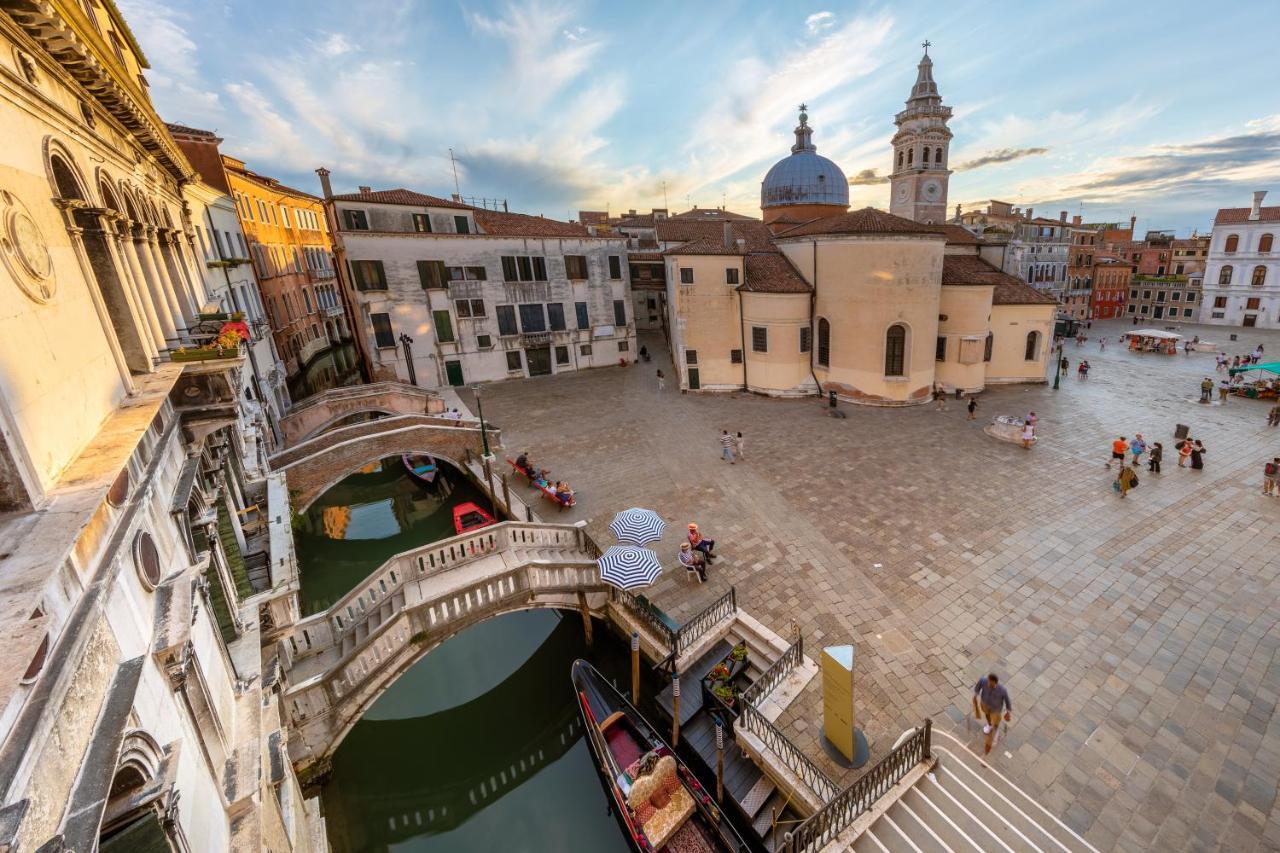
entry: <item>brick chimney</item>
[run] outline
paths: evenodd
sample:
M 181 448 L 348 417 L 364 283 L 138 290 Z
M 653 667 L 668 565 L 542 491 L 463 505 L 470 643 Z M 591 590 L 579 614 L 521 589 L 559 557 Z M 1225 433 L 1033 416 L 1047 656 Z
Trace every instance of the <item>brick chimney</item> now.
M 360 195 L 367 195 L 371 193 L 371 187 L 367 186 L 359 186 L 358 188 Z
M 1074 215 L 1072 218 L 1072 225 L 1078 226 L 1082 223 L 1082 219 L 1080 215 Z
M 1025 212 L 1025 217 L 1028 222 L 1033 218 L 1033 208 L 1028 207 Z
M 1068 211 L 1060 211 L 1060 222 L 1067 223 Z
M 723 223 L 723 239 L 725 248 L 730 249 L 735 248 L 735 239 L 731 223 L 727 221 Z
M 1258 221 L 1260 218 L 1260 210 L 1262 202 L 1267 193 L 1266 189 L 1253 192 L 1253 198 L 1252 205 L 1248 219 L 1251 221 Z
M 314 171 L 319 177 L 322 189 L 322 196 L 326 199 L 332 198 L 332 191 L 330 177 L 330 172 L 327 168 L 321 167 Z

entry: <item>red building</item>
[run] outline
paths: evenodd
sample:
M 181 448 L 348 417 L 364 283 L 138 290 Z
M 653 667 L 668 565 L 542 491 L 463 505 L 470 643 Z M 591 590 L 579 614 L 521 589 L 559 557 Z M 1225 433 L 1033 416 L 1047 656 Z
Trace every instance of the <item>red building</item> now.
M 1099 250 L 1094 252 L 1093 257 L 1092 275 L 1093 285 L 1091 293 L 1090 319 L 1114 319 L 1124 316 L 1130 281 L 1134 271 L 1134 266 L 1116 254 Z

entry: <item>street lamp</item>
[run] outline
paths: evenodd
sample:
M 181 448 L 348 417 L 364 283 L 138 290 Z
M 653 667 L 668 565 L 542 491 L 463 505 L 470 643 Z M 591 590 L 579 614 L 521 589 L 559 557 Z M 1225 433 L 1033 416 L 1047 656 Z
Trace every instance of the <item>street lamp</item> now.
M 411 347 L 413 339 L 405 333 L 400 333 L 399 339 L 404 351 L 404 356 L 407 364 L 410 383 L 417 387 L 416 373 L 414 365 Z
M 492 460 L 493 456 L 490 450 L 487 438 L 487 428 L 484 420 L 481 396 L 481 387 L 478 383 L 471 386 L 475 397 L 482 435 L 484 457 Z

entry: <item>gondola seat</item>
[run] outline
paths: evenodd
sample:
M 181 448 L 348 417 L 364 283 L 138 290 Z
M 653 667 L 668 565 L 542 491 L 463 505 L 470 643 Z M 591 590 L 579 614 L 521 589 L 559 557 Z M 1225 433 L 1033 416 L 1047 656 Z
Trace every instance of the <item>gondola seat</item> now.
M 666 842 L 693 813 L 696 807 L 693 797 L 679 781 L 676 762 L 670 755 L 661 758 L 652 772 L 635 781 L 627 798 L 627 803 L 641 820 L 644 832 L 654 849 L 660 849 Z

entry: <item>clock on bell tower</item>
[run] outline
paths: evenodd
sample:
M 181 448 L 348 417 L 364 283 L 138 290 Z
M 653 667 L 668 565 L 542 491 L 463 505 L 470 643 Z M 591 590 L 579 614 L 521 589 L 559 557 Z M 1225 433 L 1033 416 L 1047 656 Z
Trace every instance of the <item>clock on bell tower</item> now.
M 918 66 L 918 75 L 905 109 L 894 117 L 898 130 L 892 141 L 894 162 L 890 178 L 891 188 L 891 213 L 920 223 L 939 224 L 946 221 L 947 205 L 949 145 L 952 135 L 947 125 L 952 109 L 944 105 L 932 75 L 932 61 L 927 52 L 931 42 L 922 44 L 926 51 Z

